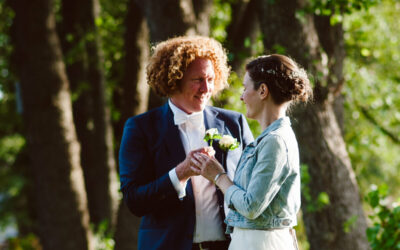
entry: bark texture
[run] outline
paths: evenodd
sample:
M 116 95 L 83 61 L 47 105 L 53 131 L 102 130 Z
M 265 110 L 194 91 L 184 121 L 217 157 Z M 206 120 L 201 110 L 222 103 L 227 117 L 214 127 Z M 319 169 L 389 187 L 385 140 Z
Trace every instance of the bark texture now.
M 124 62 L 120 84 L 116 86 L 113 95 L 113 101 L 115 106 L 121 113 L 120 117 L 114 127 L 114 134 L 119 145 L 122 135 L 124 124 L 129 117 L 145 112 L 148 108 L 149 90 L 149 86 L 146 80 L 146 64 L 147 64 L 150 52 L 149 37 L 149 31 L 144 17 L 135 0 L 130 0 L 125 23 L 126 30 L 124 38 L 124 57 L 122 61 Z
M 40 240 L 44 250 L 63 249 L 67 250 L 80 249 L 92 249 L 91 236 L 83 176 L 80 164 L 80 146 L 76 138 L 72 114 L 71 99 L 59 41 L 55 29 L 55 17 L 53 11 L 53 0 L 19 0 L 11 2 L 16 14 L 14 22 L 16 34 L 15 38 L 17 67 L 21 83 L 23 106 L 23 115 L 29 151 L 33 170 L 35 190 L 35 203 Z
M 232 11 L 232 20 L 227 30 L 227 45 L 228 51 L 232 56 L 230 63 L 232 67 L 232 71 L 236 72 L 241 78 L 245 72 L 244 62 L 250 57 L 255 55 L 256 53 L 254 46 L 253 46 L 257 39 L 260 30 L 258 14 L 259 14 L 257 8 L 259 5 L 260 0 L 252 0 L 248 1 L 243 0 L 237 1 L 231 5 Z
M 360 250 L 369 249 L 365 231 L 367 227 L 356 180 L 340 129 L 340 124 L 335 114 L 334 107 L 342 82 L 342 68 L 344 56 L 342 49 L 343 39 L 341 26 L 316 28 L 313 17 L 309 14 L 301 15 L 295 13 L 305 5 L 306 1 L 286 0 L 273 2 L 264 0 L 260 7 L 262 19 L 261 25 L 264 35 L 264 46 L 268 53 L 277 52 L 291 56 L 309 72 L 313 75 L 315 99 L 314 103 L 294 109 L 292 122 L 299 142 L 301 162 L 308 166 L 310 177 L 309 187 L 311 199 L 307 199 L 303 195 L 303 216 L 306 227 L 307 236 L 310 243 L 310 249 L 345 249 Z M 325 192 L 329 197 L 329 204 L 316 209 L 316 202 L 321 192 Z M 314 207 L 314 209 L 306 209 L 306 207 Z M 354 219 L 354 223 L 348 223 Z
M 74 94 L 73 112 L 78 138 L 81 144 L 81 158 L 87 193 L 91 222 L 98 226 L 102 221 L 106 221 L 113 227 L 118 204 L 118 185 L 115 160 L 114 156 L 111 124 L 109 111 L 105 95 L 105 79 L 103 69 L 103 56 L 101 50 L 101 43 L 95 23 L 98 13 L 99 5 L 98 0 L 63 0 L 62 5 L 62 28 L 63 46 L 67 64 L 67 71 L 71 89 Z
M 147 110 L 149 94 L 149 86 L 146 81 L 145 66 L 148 60 L 150 51 L 149 44 L 149 33 L 147 25 L 141 11 L 134 0 L 130 0 L 125 23 L 126 27 L 126 31 L 124 40 L 125 46 L 124 69 L 121 84 L 116 87 L 114 94 L 114 104 L 121 112 L 121 117 L 114 127 L 117 144 L 116 152 L 118 152 L 124 124 L 129 117 L 145 112 Z M 140 219 L 132 214 L 122 200 L 119 205 L 116 230 L 114 235 L 115 245 L 115 250 L 129 250 L 136 249 L 137 245 L 137 241 Z

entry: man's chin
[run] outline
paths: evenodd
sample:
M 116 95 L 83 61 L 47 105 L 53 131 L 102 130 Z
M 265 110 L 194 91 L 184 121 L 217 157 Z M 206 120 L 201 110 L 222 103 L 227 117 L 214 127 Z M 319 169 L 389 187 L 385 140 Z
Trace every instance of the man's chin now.
M 205 108 L 207 104 L 207 102 L 203 102 L 201 103 L 200 103 L 194 107 L 194 111 L 195 110 L 194 112 L 198 112 L 203 111 Z

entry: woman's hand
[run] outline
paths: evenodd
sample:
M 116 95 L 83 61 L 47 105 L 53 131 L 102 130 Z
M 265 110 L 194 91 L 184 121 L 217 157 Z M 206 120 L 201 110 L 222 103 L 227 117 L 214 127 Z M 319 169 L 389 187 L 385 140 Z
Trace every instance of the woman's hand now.
M 216 154 L 215 153 L 214 149 L 211 147 L 203 147 L 205 148 L 200 148 L 196 150 L 191 151 L 186 157 L 185 160 L 178 165 L 175 170 L 178 178 L 182 183 L 186 182 L 188 178 L 192 176 L 199 175 L 198 171 L 193 171 L 192 166 L 193 165 L 192 161 L 194 154 L 201 154 L 209 156 L 207 157 L 212 157 Z
M 223 168 L 220 164 L 215 158 L 207 156 L 206 154 L 197 152 L 198 153 L 194 153 L 192 159 L 191 157 L 192 167 L 192 171 L 198 174 L 200 174 L 207 179 L 212 182 L 214 182 L 215 178 L 218 174 L 225 173 L 224 169 Z
M 233 182 L 229 178 L 223 168 L 219 163 L 214 157 L 210 157 L 202 153 L 194 153 L 191 159 L 192 165 L 192 171 L 196 173 L 196 174 L 200 174 L 207 179 L 217 185 L 224 194 L 229 187 L 233 185 Z

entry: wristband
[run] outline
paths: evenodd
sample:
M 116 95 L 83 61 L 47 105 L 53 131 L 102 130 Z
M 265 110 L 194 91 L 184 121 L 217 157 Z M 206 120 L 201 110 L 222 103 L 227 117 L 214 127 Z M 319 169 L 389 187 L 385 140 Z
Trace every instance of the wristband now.
M 223 174 L 228 174 L 225 172 L 220 172 L 222 173 L 218 173 L 215 177 L 214 179 L 214 183 L 215 185 L 220 176 L 225 175 Z

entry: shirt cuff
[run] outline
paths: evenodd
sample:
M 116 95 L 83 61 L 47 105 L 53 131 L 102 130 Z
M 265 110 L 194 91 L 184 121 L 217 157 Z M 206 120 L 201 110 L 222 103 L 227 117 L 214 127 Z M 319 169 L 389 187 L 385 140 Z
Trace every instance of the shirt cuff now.
M 172 183 L 178 195 L 179 199 L 181 199 L 186 196 L 186 190 L 185 192 L 187 182 L 185 182 L 185 185 L 182 185 L 178 178 L 176 173 L 175 168 L 169 171 L 169 176 Z

